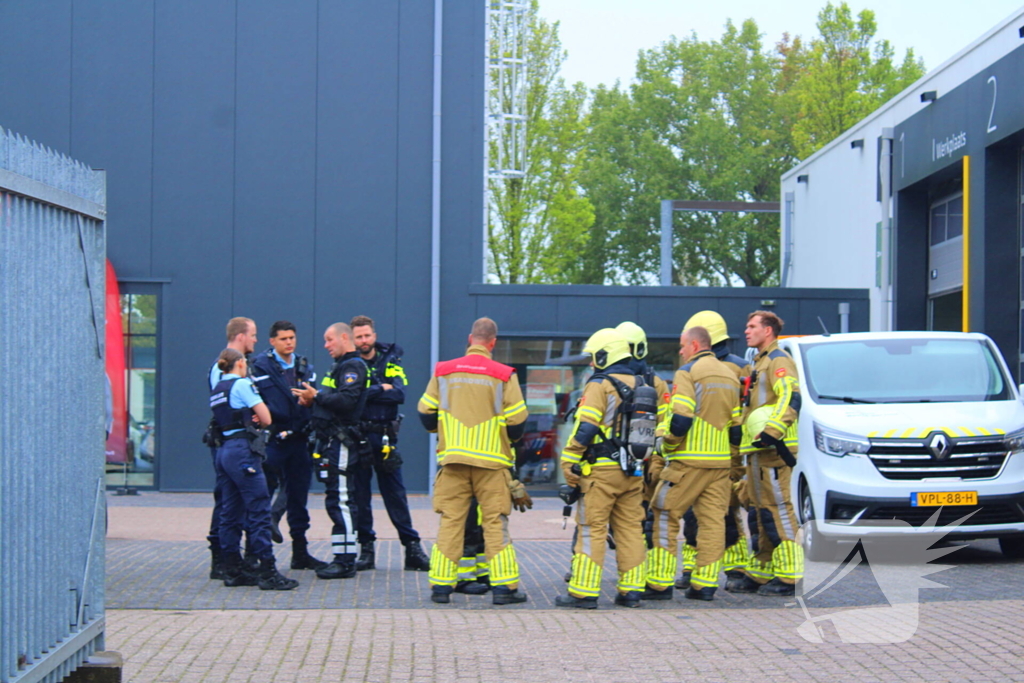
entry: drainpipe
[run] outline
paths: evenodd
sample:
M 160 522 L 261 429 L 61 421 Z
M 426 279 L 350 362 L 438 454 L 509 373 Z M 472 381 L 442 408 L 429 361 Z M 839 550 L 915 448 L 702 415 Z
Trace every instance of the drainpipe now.
M 891 329 L 891 305 L 892 301 L 890 276 L 891 272 L 891 230 L 890 209 L 892 157 L 892 149 L 894 132 L 892 128 L 883 128 L 881 135 L 881 150 L 879 158 L 879 169 L 881 197 L 881 245 L 880 264 L 881 276 L 880 280 L 881 324 L 881 331 L 887 331 Z
M 443 0 L 434 0 L 433 109 L 432 144 L 431 242 L 430 341 L 430 373 L 439 361 L 439 324 L 441 252 L 441 172 L 442 74 Z M 437 434 L 431 434 L 429 441 L 429 491 L 433 494 L 433 484 L 437 469 L 436 454 Z

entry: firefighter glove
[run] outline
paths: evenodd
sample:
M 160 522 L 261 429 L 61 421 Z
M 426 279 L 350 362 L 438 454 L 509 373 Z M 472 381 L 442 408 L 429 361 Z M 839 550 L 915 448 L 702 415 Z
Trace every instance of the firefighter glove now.
M 524 513 L 527 509 L 532 509 L 533 505 L 532 499 L 526 490 L 524 485 L 518 480 L 512 480 L 509 486 L 513 502 L 513 507 Z

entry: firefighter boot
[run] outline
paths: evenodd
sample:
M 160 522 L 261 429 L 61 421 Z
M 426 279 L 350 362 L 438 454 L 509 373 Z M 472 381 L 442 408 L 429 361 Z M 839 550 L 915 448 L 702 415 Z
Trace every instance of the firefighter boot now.
M 642 600 L 673 600 L 673 588 L 669 587 L 659 591 L 648 587 L 640 596 Z
M 258 578 L 258 587 L 262 590 L 273 590 L 280 591 L 291 590 L 299 585 L 299 581 L 282 576 L 277 570 L 275 559 L 271 557 L 267 559 L 261 560 Z
M 451 599 L 450 597 L 453 590 L 452 586 L 432 586 L 431 597 L 432 602 L 440 604 L 446 604 L 450 603 Z
M 638 591 L 629 591 L 625 593 L 618 593 L 615 598 L 614 602 L 617 605 L 629 608 L 636 608 L 641 607 L 641 593 Z
M 510 589 L 505 586 L 494 586 L 492 589 L 492 603 L 495 605 L 501 605 L 523 603 L 527 601 L 527 595 L 515 589 Z
M 598 599 L 596 596 L 592 597 L 577 597 L 570 594 L 555 596 L 554 605 L 561 607 L 573 607 L 581 609 L 596 609 L 598 606 Z
M 688 570 L 684 570 L 679 578 L 675 582 L 675 587 L 681 590 L 685 590 L 690 588 L 691 578 L 692 571 Z
M 731 593 L 758 593 L 761 585 L 744 573 L 740 578 L 730 578 L 727 583 L 725 590 Z
M 477 581 L 472 581 L 464 580 L 457 583 L 454 589 L 454 592 L 472 595 L 481 595 L 486 593 L 491 590 L 490 584 Z
M 795 593 L 795 585 L 782 582 L 777 577 L 767 583 L 759 587 L 756 594 L 767 596 L 793 596 Z
M 685 598 L 693 600 L 710 601 L 714 600 L 714 595 L 716 591 L 716 586 L 707 586 L 699 588 L 692 586 L 687 589 L 685 594 Z
M 327 567 L 328 563 L 309 555 L 307 543 L 305 539 L 295 539 L 292 543 L 292 557 L 290 566 L 292 570 L 317 570 Z
M 375 547 L 373 541 L 361 544 L 360 548 L 360 552 L 355 565 L 357 571 L 361 571 L 375 569 Z
M 429 571 L 430 567 L 430 559 L 425 553 L 419 540 L 408 542 L 405 546 L 405 559 L 404 566 L 405 570 L 425 571 Z

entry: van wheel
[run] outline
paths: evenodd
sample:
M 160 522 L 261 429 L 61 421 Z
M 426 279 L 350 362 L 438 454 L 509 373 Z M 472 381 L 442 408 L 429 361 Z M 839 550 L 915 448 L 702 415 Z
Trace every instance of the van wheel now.
M 1000 549 L 1005 557 L 1011 559 L 1024 559 L 1024 537 L 1016 536 L 1018 537 L 1005 537 L 999 539 Z
M 836 542 L 828 540 L 816 530 L 813 520 L 815 519 L 810 491 L 805 482 L 801 484 L 800 491 L 800 501 L 799 514 L 804 534 L 803 544 L 806 558 L 811 561 L 828 561 L 834 559 L 838 546 Z

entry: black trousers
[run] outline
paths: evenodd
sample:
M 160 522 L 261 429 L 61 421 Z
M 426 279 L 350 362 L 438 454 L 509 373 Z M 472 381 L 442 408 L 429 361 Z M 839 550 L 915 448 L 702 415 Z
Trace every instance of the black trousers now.
M 287 517 L 291 538 L 297 541 L 304 541 L 310 525 L 310 519 L 307 507 L 308 495 L 311 481 L 312 463 L 305 438 L 293 438 L 283 442 L 271 441 L 267 446 L 267 460 L 264 465 L 271 497 L 278 488 L 282 488 L 285 495 Z
M 338 563 L 354 563 L 358 547 L 357 543 L 355 522 L 358 518 L 354 492 L 354 483 L 350 475 L 353 468 L 357 466 L 355 454 L 351 454 L 348 448 L 336 438 L 332 438 L 321 455 L 327 458 L 332 466 L 325 482 L 326 489 L 325 508 L 333 524 L 331 540 L 333 553 Z

